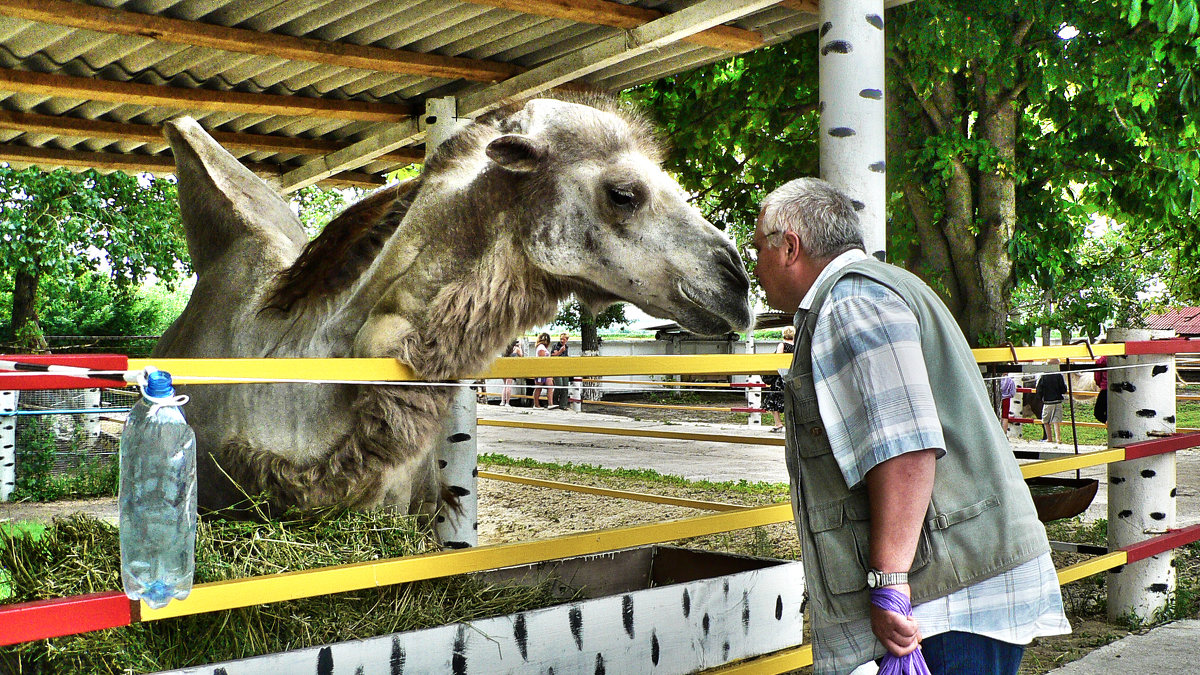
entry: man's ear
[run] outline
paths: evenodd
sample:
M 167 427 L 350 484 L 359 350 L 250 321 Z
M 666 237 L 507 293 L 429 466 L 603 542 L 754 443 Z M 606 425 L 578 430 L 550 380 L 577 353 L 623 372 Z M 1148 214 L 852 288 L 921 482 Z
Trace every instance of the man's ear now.
M 528 173 L 537 169 L 549 151 L 543 141 L 529 136 L 517 134 L 507 134 L 499 137 L 490 142 L 486 148 L 486 153 L 488 157 L 506 170 L 516 173 Z
M 785 248 L 785 262 L 788 264 L 795 264 L 804 252 L 799 240 L 798 234 L 790 229 L 783 232 L 783 245 Z

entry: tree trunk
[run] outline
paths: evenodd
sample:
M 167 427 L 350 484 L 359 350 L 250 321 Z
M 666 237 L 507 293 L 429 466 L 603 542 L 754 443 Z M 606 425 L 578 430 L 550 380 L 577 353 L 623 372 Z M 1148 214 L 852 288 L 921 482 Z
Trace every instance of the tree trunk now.
M 596 325 L 595 316 L 580 304 L 580 324 L 582 348 L 582 353 L 595 352 L 599 350 L 599 339 Z
M 37 309 L 36 305 L 39 280 L 38 275 L 23 271 L 19 271 L 14 274 L 14 287 L 12 299 L 12 311 L 10 328 L 12 336 L 16 339 L 20 337 L 27 323 L 33 322 L 40 344 L 32 345 L 25 345 L 26 348 L 45 350 L 45 340 L 39 337 L 41 333 L 38 323 Z
M 1009 250 L 1016 223 L 1016 207 L 1015 150 L 1018 115 L 1013 105 L 1002 99 L 998 103 L 993 99 L 987 103 L 992 112 L 980 120 L 983 136 L 998 154 L 999 164 L 993 172 L 980 172 L 978 194 L 980 229 L 976 261 L 980 282 L 978 287 L 979 297 L 968 303 L 964 313 L 975 337 L 974 346 L 996 345 L 1004 342 L 1013 286 L 1013 262 Z
M 1044 314 L 1047 318 L 1053 314 L 1053 297 L 1050 290 L 1045 290 L 1043 294 L 1044 308 Z M 1042 342 L 1042 346 L 1050 346 L 1052 337 L 1052 328 L 1048 325 L 1043 325 L 1041 329 Z

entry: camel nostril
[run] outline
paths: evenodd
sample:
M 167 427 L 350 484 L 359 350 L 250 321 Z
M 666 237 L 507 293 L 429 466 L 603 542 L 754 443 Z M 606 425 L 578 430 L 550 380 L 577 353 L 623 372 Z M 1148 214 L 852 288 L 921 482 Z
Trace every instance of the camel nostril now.
M 717 262 L 733 282 L 737 286 L 749 288 L 749 278 L 744 266 L 736 250 L 731 246 L 721 249 L 717 254 Z

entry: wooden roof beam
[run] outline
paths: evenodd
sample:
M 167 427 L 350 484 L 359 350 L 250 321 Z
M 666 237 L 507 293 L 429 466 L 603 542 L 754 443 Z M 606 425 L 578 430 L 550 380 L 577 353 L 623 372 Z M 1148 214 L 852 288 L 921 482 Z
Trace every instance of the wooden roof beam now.
M 136 36 L 172 43 L 353 68 L 410 75 L 489 82 L 499 81 L 526 70 L 513 64 L 349 44 L 240 29 L 58 0 L 0 0 L 0 14 L 38 22 L 106 33 Z
M 165 143 L 162 127 L 157 125 L 122 123 L 6 111 L 0 111 L 0 129 L 8 129 L 26 133 L 38 133 L 77 138 L 154 143 Z M 311 155 L 324 155 L 348 146 L 351 142 L 342 142 L 303 138 L 216 131 L 208 130 L 209 134 L 226 148 L 263 152 L 272 152 Z M 424 153 L 416 149 L 403 149 L 378 156 L 376 160 L 409 164 L 423 162 Z
M 528 14 L 624 29 L 633 29 L 666 16 L 665 12 L 604 0 L 468 0 L 469 2 Z M 683 41 L 732 52 L 745 52 L 762 47 L 764 43 L 762 36 L 755 32 L 730 26 L 718 25 L 685 37 Z
M 780 3 L 780 6 L 803 13 L 816 15 L 819 14 L 819 0 L 784 0 Z
M 522 98 L 554 87 L 678 41 L 688 36 L 776 4 L 779 0 L 703 0 L 694 5 L 604 40 L 499 83 L 458 98 L 458 117 L 474 117 L 496 108 L 505 100 Z M 414 120 L 400 125 L 388 127 L 346 148 L 321 159 L 306 164 L 280 178 L 283 191 L 292 191 L 313 183 L 339 171 L 357 168 L 384 153 L 400 147 L 415 145 L 424 140 L 425 132 Z
M 393 122 L 409 117 L 410 109 L 407 105 L 372 102 L 320 99 L 306 97 L 186 88 L 102 80 L 0 68 L 0 90 L 39 95 L 126 104 L 151 106 L 189 111 L 214 111 L 272 115 L 302 116 L 376 122 Z
M 92 168 L 102 171 L 122 170 L 128 173 L 175 174 L 175 163 L 172 156 L 122 154 L 118 153 L 86 152 L 53 148 L 34 148 L 9 144 L 0 144 L 0 162 L 47 167 L 64 167 L 82 170 Z M 352 186 L 370 188 L 382 185 L 385 181 L 382 177 L 360 172 L 343 172 L 324 179 L 321 183 L 333 186 Z M 272 164 L 243 162 L 245 166 L 257 174 L 273 178 L 284 174 L 287 167 Z

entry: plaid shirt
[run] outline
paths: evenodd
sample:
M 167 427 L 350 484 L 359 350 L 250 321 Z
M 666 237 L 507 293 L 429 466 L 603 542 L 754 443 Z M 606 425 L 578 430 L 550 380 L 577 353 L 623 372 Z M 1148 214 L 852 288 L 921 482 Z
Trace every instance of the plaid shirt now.
M 890 289 L 862 276 L 850 275 L 837 282 L 821 307 L 813 338 L 812 355 L 815 386 L 822 419 L 835 457 L 849 486 L 856 486 L 875 465 L 904 453 L 933 447 L 941 458 L 946 450 L 920 343 L 920 328 L 910 307 Z M 1069 633 L 1056 574 L 1049 552 L 1013 569 L 956 592 L 913 608 L 924 638 L 948 631 L 972 632 L 1014 644 L 1028 644 L 1034 637 Z M 837 625 L 813 616 L 815 673 L 844 673 L 884 653 L 866 619 Z M 855 249 L 836 258 L 822 272 L 801 304 L 801 308 L 810 308 L 815 290 L 832 274 L 849 263 L 867 258 L 864 252 Z

